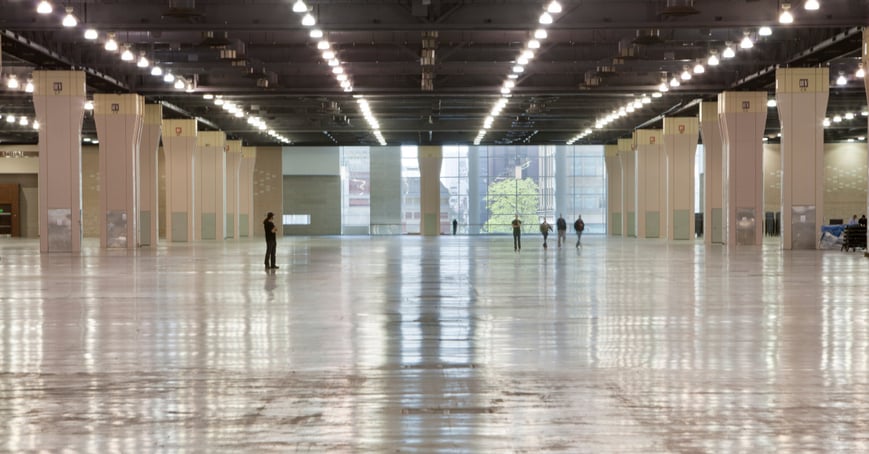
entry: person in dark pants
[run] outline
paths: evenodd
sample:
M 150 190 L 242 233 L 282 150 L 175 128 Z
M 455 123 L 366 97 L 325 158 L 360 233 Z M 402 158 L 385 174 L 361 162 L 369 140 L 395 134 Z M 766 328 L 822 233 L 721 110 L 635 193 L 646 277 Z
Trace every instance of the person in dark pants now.
M 558 245 L 559 249 L 562 245 L 562 242 L 566 243 L 566 237 L 567 225 L 565 220 L 561 214 L 560 215 L 556 222 L 558 239 Z
M 584 222 L 579 214 L 577 219 L 574 223 L 574 229 L 577 236 L 576 248 L 579 248 L 581 245 L 581 237 L 585 227 Z
M 272 212 L 268 212 L 266 217 L 263 222 L 267 248 L 264 263 L 266 269 L 276 269 L 280 268 L 276 264 L 276 227 L 273 221 L 274 215 Z
M 547 242 L 548 235 L 552 230 L 552 226 L 547 222 L 545 217 L 543 221 L 540 225 L 540 231 L 543 237 L 543 247 L 546 248 L 548 247 Z
M 452 222 L 452 234 L 455 235 L 456 235 L 458 224 L 458 222 L 455 218 Z
M 515 218 L 511 223 L 514 241 L 514 251 L 518 251 L 521 250 L 521 221 L 519 218 L 518 213 Z

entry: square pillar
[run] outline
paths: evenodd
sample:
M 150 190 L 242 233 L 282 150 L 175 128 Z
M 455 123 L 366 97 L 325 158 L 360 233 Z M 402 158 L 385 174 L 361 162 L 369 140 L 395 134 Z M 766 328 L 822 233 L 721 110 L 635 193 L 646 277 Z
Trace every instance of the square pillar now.
M 622 171 L 622 207 L 623 211 L 621 232 L 623 236 L 632 237 L 637 237 L 636 218 L 636 194 L 637 169 L 636 166 L 636 151 L 634 145 L 634 139 L 630 138 L 626 139 L 619 139 L 617 144 L 620 163 Z
M 225 229 L 225 161 L 226 134 L 221 131 L 206 131 L 198 133 L 198 142 L 194 160 L 194 216 L 198 227 L 195 231 L 196 239 L 203 240 L 224 239 Z
M 238 140 L 226 140 L 226 220 L 225 225 L 226 227 L 225 238 L 238 238 L 238 217 L 239 195 L 239 171 L 242 158 L 242 141 Z
M 238 233 L 239 237 L 254 237 L 254 219 L 253 210 L 254 176 L 256 157 L 256 147 L 242 147 L 242 158 L 239 166 L 238 195 Z
M 763 236 L 763 189 L 762 142 L 767 115 L 767 92 L 732 92 L 728 91 L 718 95 L 718 112 L 723 141 L 724 189 L 724 236 L 725 244 L 736 246 L 746 246 L 761 245 Z
M 440 193 L 440 174 L 442 162 L 442 149 L 438 146 L 420 146 L 418 154 L 418 159 L 420 171 L 420 196 L 421 214 L 420 233 L 424 236 L 437 236 L 441 234 Z
M 139 245 L 157 245 L 159 236 L 158 169 L 158 157 L 162 125 L 162 104 L 145 104 L 144 121 L 139 150 L 139 188 L 138 192 L 139 200 L 138 206 L 139 240 Z
M 34 88 L 33 101 L 37 118 L 40 123 L 39 136 L 39 164 L 38 185 L 40 252 L 77 252 L 81 251 L 82 229 L 81 215 L 82 209 L 81 168 L 81 129 L 84 116 L 84 107 L 86 92 L 84 71 L 33 71 Z
M 622 226 L 623 206 L 622 193 L 622 169 L 619 154 L 619 149 L 618 145 L 605 145 L 605 162 L 607 174 L 607 197 L 608 223 L 608 234 L 614 236 L 621 236 L 623 233 Z
M 695 225 L 694 212 L 694 194 L 695 186 L 694 181 L 695 159 L 699 131 L 699 125 L 696 117 L 670 117 L 664 119 L 664 128 L 663 132 L 665 153 L 667 157 L 667 210 L 668 226 L 667 237 L 671 240 L 688 240 L 694 238 Z
M 700 109 L 700 127 L 705 155 L 704 182 L 704 241 L 707 245 L 724 243 L 723 178 L 724 174 L 722 149 L 723 143 L 721 130 L 718 115 L 718 104 L 714 102 L 702 102 Z
M 782 214 L 782 248 L 787 250 L 796 249 L 817 249 L 824 213 L 824 140 L 823 119 L 826 113 L 829 91 L 829 68 L 777 68 L 776 73 L 776 100 L 781 124 Z
M 163 120 L 163 140 L 164 154 L 166 161 L 165 169 L 166 187 L 166 231 L 167 239 L 171 242 L 186 242 L 194 240 L 194 155 L 197 145 L 197 125 L 196 120 Z
M 136 94 L 94 94 L 94 117 L 99 139 L 99 170 L 100 174 L 99 197 L 99 210 L 100 243 L 102 248 L 118 248 L 135 249 L 138 245 L 138 205 L 139 149 L 144 119 L 144 98 Z
M 656 129 L 642 129 L 636 131 L 637 195 L 637 238 L 659 238 L 666 237 L 667 228 L 666 215 L 666 157 L 663 150 L 662 130 Z

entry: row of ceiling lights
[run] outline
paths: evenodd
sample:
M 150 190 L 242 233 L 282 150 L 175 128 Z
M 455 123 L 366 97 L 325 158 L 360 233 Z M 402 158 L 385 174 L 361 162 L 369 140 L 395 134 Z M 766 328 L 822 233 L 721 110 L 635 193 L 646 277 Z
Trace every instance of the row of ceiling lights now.
M 660 97 L 672 88 L 677 88 L 697 75 L 701 75 L 706 72 L 706 68 L 701 61 L 696 61 L 693 67 L 685 66 L 680 74 L 673 74 L 663 79 L 658 87 L 658 92 L 653 94 L 654 97 Z M 626 106 L 620 107 L 608 114 L 595 120 L 595 129 L 601 129 L 613 121 L 639 110 L 643 104 L 631 100 Z M 793 24 L 793 17 L 790 11 L 790 2 L 782 2 L 781 7 L 781 14 L 779 18 L 781 24 Z M 755 43 L 750 32 L 745 30 L 742 39 L 737 47 L 742 50 L 747 50 L 753 48 Z M 706 60 L 706 66 L 714 67 L 720 65 L 719 52 L 713 49 Z M 721 57 L 725 59 L 735 58 L 736 52 L 732 43 L 728 42 L 721 52 Z M 586 128 L 580 133 L 568 140 L 566 144 L 570 145 L 590 135 L 595 131 L 591 128 Z M 820 6 L 817 0 L 809 0 L 804 3 L 804 9 L 811 11 L 819 10 Z M 761 37 L 767 37 L 772 35 L 772 28 L 768 26 L 761 26 L 756 33 Z M 847 79 L 842 72 L 836 80 L 837 85 L 847 85 Z M 865 73 L 860 63 L 855 74 L 855 78 L 863 78 Z
M 520 74 L 524 72 L 527 65 L 535 58 L 537 50 L 541 47 L 541 41 L 547 38 L 548 34 L 545 28 L 553 23 L 553 16 L 562 13 L 562 5 L 556 0 L 552 0 L 547 4 L 538 20 L 540 27 L 534 32 L 533 36 L 526 44 L 515 61 L 511 72 L 503 83 L 500 91 L 502 96 L 493 106 L 489 114 L 484 120 L 483 126 L 478 133 L 474 140 L 474 145 L 479 145 L 491 127 L 495 119 L 507 105 L 513 89 Z
M 322 29 L 316 27 L 317 20 L 306 3 L 302 0 L 296 0 L 292 7 L 293 12 L 301 16 L 301 25 L 309 29 L 309 36 L 317 41 L 317 48 L 321 53 L 322 58 L 329 66 L 336 80 L 345 92 L 353 92 L 354 88 L 351 80 L 341 63 L 336 52 L 332 47 L 331 43 L 327 40 Z M 386 146 L 386 141 L 381 132 L 379 122 L 373 113 L 367 100 L 361 95 L 354 95 L 358 105 L 373 134 L 381 146 Z
M 120 57 L 122 61 L 131 62 L 135 60 L 137 66 L 144 69 L 151 66 L 150 75 L 157 77 L 161 77 L 164 82 L 172 84 L 174 88 L 185 91 L 189 93 L 195 90 L 195 77 L 190 80 L 182 76 L 173 75 L 171 71 L 163 71 L 161 67 L 157 65 L 152 66 L 144 51 L 140 52 L 137 60 L 128 45 L 120 45 L 117 41 L 114 33 L 107 33 L 103 48 L 109 52 L 114 53 L 123 48 Z M 222 100 L 222 96 L 206 94 L 205 99 L 213 99 L 216 105 L 221 106 L 228 112 L 238 118 L 247 118 L 248 124 L 267 134 L 277 141 L 288 144 L 292 143 L 290 139 L 269 128 L 267 124 L 260 118 L 254 115 L 245 113 L 242 107 L 234 103 Z M 72 7 L 66 6 L 62 24 L 65 28 L 75 28 L 78 24 L 78 19 L 74 16 Z M 51 14 L 54 10 L 53 6 L 50 1 L 42 0 L 37 4 L 37 13 L 44 15 Z M 91 41 L 99 40 L 99 32 L 93 28 L 88 28 L 84 33 L 84 39 Z M 93 101 L 86 101 L 85 110 L 93 110 Z M 33 92 L 32 82 L 28 81 L 24 91 Z M 15 76 L 11 76 L 7 85 L 11 88 L 12 81 Z M 18 88 L 17 78 L 14 83 L 14 88 Z
M 12 125 L 25 127 L 29 126 L 33 128 L 31 129 L 38 130 L 40 127 L 39 121 L 35 120 L 32 123 L 27 116 L 11 114 L 0 114 L 0 124 L 4 123 L 8 125 Z

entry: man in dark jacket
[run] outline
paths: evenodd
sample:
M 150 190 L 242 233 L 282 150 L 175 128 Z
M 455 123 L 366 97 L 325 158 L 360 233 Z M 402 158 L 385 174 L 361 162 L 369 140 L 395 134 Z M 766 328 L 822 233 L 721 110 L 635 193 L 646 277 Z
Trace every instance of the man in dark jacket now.
M 276 269 L 280 268 L 276 264 L 276 227 L 273 221 L 274 215 L 272 212 L 268 212 L 266 217 L 263 222 L 267 248 L 264 263 L 266 269 Z
M 576 248 L 579 248 L 581 245 L 581 237 L 584 230 L 584 222 L 579 214 L 577 219 L 574 223 L 574 229 L 576 233 L 577 237 Z
M 566 243 L 566 237 L 567 225 L 565 220 L 560 213 L 556 223 L 557 231 L 558 245 L 559 249 L 562 245 L 562 241 Z

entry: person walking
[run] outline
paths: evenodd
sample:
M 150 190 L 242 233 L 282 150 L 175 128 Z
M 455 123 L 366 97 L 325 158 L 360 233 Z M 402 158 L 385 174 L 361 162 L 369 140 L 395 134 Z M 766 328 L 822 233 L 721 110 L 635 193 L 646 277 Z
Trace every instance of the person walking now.
M 562 242 L 566 242 L 566 237 L 567 225 L 565 220 L 560 213 L 556 223 L 557 231 L 558 247 L 560 248 L 562 246 Z
M 268 212 L 266 217 L 263 222 L 266 243 L 267 247 L 264 262 L 266 269 L 276 269 L 280 268 L 276 264 L 276 227 L 273 221 L 274 215 L 272 212 Z
M 543 247 L 546 248 L 548 247 L 547 242 L 548 235 L 551 230 L 552 232 L 552 226 L 547 222 L 545 218 L 544 218 L 542 223 L 540 225 L 540 231 L 543 236 Z
M 585 226 L 580 214 L 577 219 L 574 223 L 574 229 L 576 233 L 577 237 L 576 248 L 579 248 L 581 245 L 581 237 Z
M 514 251 L 517 251 L 521 250 L 521 221 L 519 218 L 518 213 L 515 218 L 511 223 L 513 235 L 514 243 Z
M 457 231 L 458 223 L 457 219 L 454 219 L 452 222 L 452 233 L 455 237 Z

